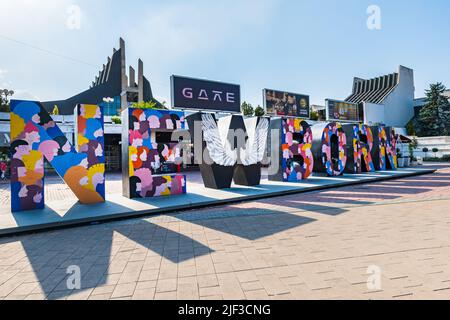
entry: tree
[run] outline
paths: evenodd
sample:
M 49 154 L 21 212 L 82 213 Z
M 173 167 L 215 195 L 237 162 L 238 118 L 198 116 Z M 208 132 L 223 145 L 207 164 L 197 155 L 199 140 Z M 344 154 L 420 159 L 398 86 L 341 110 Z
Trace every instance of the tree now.
M 447 97 L 443 96 L 446 89 L 442 83 L 430 84 L 430 89 L 426 90 L 427 104 L 421 109 L 418 120 L 420 136 L 433 136 L 450 135 L 450 104 Z
M 311 110 L 310 115 L 310 119 L 314 121 L 318 121 L 319 119 L 319 113 L 317 111 Z
M 422 149 L 422 151 L 425 155 L 426 158 L 427 156 L 428 151 L 429 153 L 429 149 L 425 147 L 425 148 Z
M 414 137 L 409 145 L 408 144 L 409 153 L 411 160 L 415 159 L 414 156 L 414 151 L 418 146 L 418 142 L 416 138 Z
M 437 154 L 439 151 L 439 149 L 437 148 L 433 148 L 432 151 L 434 153 L 434 157 L 437 158 Z
M 250 117 L 254 115 L 254 109 L 251 104 L 248 103 L 244 101 L 241 106 L 242 114 L 247 117 Z
M 413 119 L 409 121 L 406 126 L 407 134 L 410 136 L 416 136 L 415 123 L 414 119 Z
M 0 88 L 0 112 L 10 112 L 9 98 L 7 97 L 14 95 L 14 91 L 6 89 L 1 90 Z
M 263 117 L 266 113 L 264 109 L 260 106 L 258 105 L 257 109 L 256 107 L 254 114 L 255 112 L 255 116 L 259 117 Z

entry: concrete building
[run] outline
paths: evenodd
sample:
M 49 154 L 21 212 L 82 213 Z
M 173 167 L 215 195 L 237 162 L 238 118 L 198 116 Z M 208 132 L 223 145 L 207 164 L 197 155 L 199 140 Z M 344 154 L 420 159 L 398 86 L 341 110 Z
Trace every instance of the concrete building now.
M 399 65 L 398 72 L 369 79 L 354 78 L 352 94 L 345 100 L 348 102 L 357 103 L 362 106 L 364 115 L 364 122 L 367 124 L 384 124 L 388 126 L 403 127 L 414 117 L 414 94 L 415 90 L 414 83 L 414 70 Z
M 126 56 L 125 41 L 120 37 L 120 45 L 118 50 L 113 49 L 113 55 L 107 58 L 107 62 L 95 78 L 88 90 L 75 95 L 65 100 L 61 100 L 42 102 L 45 108 L 50 112 L 53 110 L 55 105 L 58 107 L 60 115 L 71 115 L 76 104 L 95 104 L 103 106 L 105 115 L 112 116 L 119 115 L 121 110 L 126 109 L 132 102 L 151 101 L 155 101 L 159 104 L 153 97 L 150 83 L 143 74 L 144 70 L 144 66 L 142 60 L 138 59 L 138 66 L 137 79 L 135 78 L 136 74 L 135 69 L 130 65 L 128 75 L 126 73 Z M 114 102 L 104 102 L 103 98 L 113 98 Z
M 121 170 L 121 142 L 122 124 L 113 124 L 112 117 L 120 115 L 121 110 L 126 109 L 132 102 L 151 101 L 155 101 L 161 108 L 165 108 L 160 103 L 153 98 L 151 87 L 149 81 L 143 76 L 144 68 L 143 62 L 139 59 L 138 64 L 137 80 L 135 70 L 130 65 L 128 76 L 126 71 L 125 41 L 120 39 L 120 46 L 118 50 L 114 49 L 112 57 L 108 57 L 107 62 L 92 83 L 89 89 L 65 100 L 59 100 L 42 102 L 47 111 L 52 112 L 55 105 L 58 106 L 59 116 L 51 116 L 61 129 L 71 143 L 74 143 L 74 109 L 77 104 L 95 104 L 103 106 L 105 118 L 105 146 L 106 168 L 109 171 Z M 7 154 L 10 143 L 10 113 L 0 113 L 0 154 Z M 109 102 L 103 101 L 104 98 L 113 98 L 115 101 Z

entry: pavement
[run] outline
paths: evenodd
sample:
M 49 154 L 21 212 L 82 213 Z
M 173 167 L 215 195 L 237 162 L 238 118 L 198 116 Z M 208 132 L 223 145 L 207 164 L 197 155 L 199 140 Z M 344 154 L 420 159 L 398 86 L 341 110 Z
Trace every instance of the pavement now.
M 450 299 L 450 229 L 450 164 L 438 166 L 434 174 L 278 197 L 208 208 L 26 235 L 0 238 L 0 299 L 73 299 L 78 300 L 93 299 L 301 299 Z M 80 280 L 80 289 L 68 289 L 74 278 Z
M 82 205 L 68 187 L 59 179 L 53 176 L 45 185 L 46 205 L 44 209 L 11 213 L 9 185 L 4 185 L 0 192 L 3 204 L 0 204 L 0 236 L 40 230 L 47 230 L 51 228 L 101 222 L 147 215 L 152 215 L 173 212 L 177 210 L 186 210 L 258 199 L 265 199 L 269 197 L 298 193 L 350 185 L 398 178 L 408 176 L 428 174 L 434 172 L 433 168 L 423 167 L 397 169 L 396 170 L 335 177 L 326 177 L 325 175 L 315 174 L 310 178 L 299 183 L 288 183 L 268 181 L 267 178 L 262 179 L 260 185 L 252 187 L 233 185 L 230 189 L 216 190 L 204 188 L 200 172 L 187 172 L 187 194 L 168 197 L 160 197 L 141 199 L 129 199 L 123 196 L 121 190 L 122 185 L 120 175 L 109 175 L 106 181 L 107 193 L 105 202 L 92 205 Z

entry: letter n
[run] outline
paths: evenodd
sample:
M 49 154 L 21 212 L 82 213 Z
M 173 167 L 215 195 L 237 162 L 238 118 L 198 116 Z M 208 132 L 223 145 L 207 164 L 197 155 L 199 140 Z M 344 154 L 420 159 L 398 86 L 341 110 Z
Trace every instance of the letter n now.
M 130 198 L 142 198 L 186 194 L 186 176 L 178 173 L 178 165 L 182 160 L 181 147 L 179 141 L 172 141 L 172 132 L 185 130 L 184 112 L 163 110 L 129 108 L 122 112 L 123 125 L 122 144 L 123 162 L 122 166 L 123 186 L 123 196 Z
M 100 107 L 92 105 L 80 105 L 75 108 L 77 126 L 76 131 L 79 153 L 75 149 L 50 115 L 39 102 L 11 100 L 11 207 L 13 212 L 38 209 L 43 209 L 45 205 L 44 198 L 44 157 L 70 188 L 81 203 L 86 204 L 96 203 L 105 201 L 104 172 L 105 165 L 103 149 L 104 148 L 103 115 Z
M 374 140 L 374 146 L 372 150 L 372 155 L 374 164 L 376 170 L 382 171 L 389 170 L 397 170 L 397 163 L 396 140 L 395 131 L 390 127 L 386 127 L 381 126 L 377 127 L 372 127 L 372 131 L 378 135 Z

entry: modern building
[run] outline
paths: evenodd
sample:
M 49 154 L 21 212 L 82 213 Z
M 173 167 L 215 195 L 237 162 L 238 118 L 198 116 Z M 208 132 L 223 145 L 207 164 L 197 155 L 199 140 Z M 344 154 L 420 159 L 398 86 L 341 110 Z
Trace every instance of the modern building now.
M 352 94 L 345 101 L 359 104 L 363 108 L 364 120 L 365 124 L 384 124 L 388 126 L 403 127 L 414 117 L 414 94 L 415 90 L 414 83 L 414 70 L 403 66 L 399 66 L 398 71 L 394 73 L 369 79 L 354 78 Z
M 128 76 L 126 73 L 126 56 L 125 41 L 120 37 L 120 45 L 118 50 L 114 49 L 112 56 L 107 58 L 107 63 L 103 65 L 102 69 L 95 78 L 88 90 L 82 92 L 64 100 L 42 102 L 45 108 L 50 112 L 57 106 L 60 115 L 72 115 L 76 104 L 94 104 L 103 106 L 105 115 L 112 116 L 119 115 L 121 110 L 125 109 L 132 103 L 146 101 L 157 101 L 153 99 L 152 91 L 150 83 L 143 74 L 144 70 L 144 65 L 141 59 L 138 60 L 138 65 L 137 80 L 135 69 L 130 66 Z M 114 100 L 105 103 L 104 98 L 111 98 Z
M 65 100 L 50 101 L 42 102 L 47 111 L 52 112 L 55 105 L 58 107 L 59 115 L 52 115 L 53 119 L 61 129 L 71 143 L 74 143 L 74 109 L 77 104 L 94 104 L 103 106 L 105 118 L 104 117 L 105 127 L 105 145 L 106 169 L 110 171 L 120 170 L 121 166 L 121 142 L 122 124 L 115 124 L 112 120 L 112 116 L 117 116 L 133 102 L 150 101 L 155 101 L 161 108 L 165 107 L 153 98 L 150 82 L 143 76 L 144 68 L 143 61 L 139 59 L 138 64 L 137 80 L 135 70 L 131 65 L 127 76 L 126 70 L 125 41 L 121 38 L 119 50 L 113 49 L 112 57 L 108 57 L 107 62 L 92 83 L 89 89 Z M 7 154 L 10 141 L 10 117 L 9 113 L 0 113 L 0 154 Z

